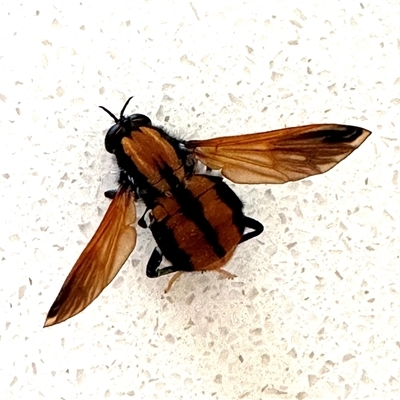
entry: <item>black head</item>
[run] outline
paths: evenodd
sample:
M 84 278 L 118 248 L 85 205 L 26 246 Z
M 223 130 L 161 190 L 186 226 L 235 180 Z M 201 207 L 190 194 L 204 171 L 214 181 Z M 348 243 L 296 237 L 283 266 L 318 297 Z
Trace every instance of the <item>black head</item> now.
M 111 153 L 115 153 L 117 149 L 121 146 L 121 141 L 123 137 L 129 136 L 132 130 L 136 130 L 143 126 L 152 126 L 151 120 L 147 116 L 140 114 L 133 114 L 127 117 L 123 115 L 127 106 L 132 98 L 131 96 L 126 102 L 121 111 L 119 120 L 117 117 L 104 107 L 100 106 L 102 109 L 114 119 L 115 123 L 108 131 L 105 138 L 105 146 L 107 151 Z

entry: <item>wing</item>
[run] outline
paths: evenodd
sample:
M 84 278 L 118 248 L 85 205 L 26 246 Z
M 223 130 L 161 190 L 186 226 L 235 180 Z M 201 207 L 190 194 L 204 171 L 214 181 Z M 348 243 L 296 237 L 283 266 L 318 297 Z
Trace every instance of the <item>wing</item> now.
M 134 200 L 134 195 L 130 190 L 120 187 L 112 201 L 105 215 L 93 237 L 75 264 L 65 281 L 56 299 L 48 312 L 45 327 L 60 323 L 84 310 L 102 291 L 113 279 L 134 249 L 136 242 L 136 230 L 132 225 L 136 219 L 136 210 Z
M 245 135 L 224 137 L 207 140 L 196 140 L 184 142 L 184 146 L 194 153 L 195 157 L 211 169 L 220 169 L 222 175 L 236 183 L 281 183 L 298 180 L 309 176 L 324 173 L 348 156 L 355 149 L 372 133 L 362 128 L 353 126 L 332 124 L 318 124 L 284 129 L 268 132 Z

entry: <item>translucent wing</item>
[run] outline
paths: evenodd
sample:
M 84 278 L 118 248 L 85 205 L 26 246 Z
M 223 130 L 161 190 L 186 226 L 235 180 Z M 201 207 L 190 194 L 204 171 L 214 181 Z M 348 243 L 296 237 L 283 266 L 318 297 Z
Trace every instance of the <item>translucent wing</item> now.
M 93 237 L 75 264 L 65 281 L 56 299 L 48 312 L 45 327 L 60 323 L 84 310 L 102 291 L 113 279 L 134 249 L 136 242 L 136 230 L 132 225 L 136 219 L 136 212 L 133 193 L 120 186 L 105 215 Z
M 371 132 L 362 128 L 353 126 L 332 124 L 318 124 L 284 129 L 268 132 L 245 135 L 224 137 L 207 140 L 196 140 L 185 142 L 185 147 L 193 152 L 195 157 L 211 169 L 220 169 L 223 176 L 237 183 L 281 183 L 298 180 L 309 176 L 324 173 L 345 158 L 369 136 Z

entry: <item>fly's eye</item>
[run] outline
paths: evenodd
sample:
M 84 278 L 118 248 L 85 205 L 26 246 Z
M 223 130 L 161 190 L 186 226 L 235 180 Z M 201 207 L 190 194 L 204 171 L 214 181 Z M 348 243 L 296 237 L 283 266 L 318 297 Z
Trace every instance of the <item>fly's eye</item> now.
M 108 131 L 105 138 L 105 146 L 106 150 L 110 153 L 115 153 L 116 149 L 121 145 L 121 141 L 122 139 L 125 135 L 125 130 L 124 126 L 119 123 L 113 125 Z
M 142 126 L 148 126 L 152 125 L 152 123 L 150 119 L 146 116 L 142 114 L 133 114 L 126 118 L 126 120 L 130 122 L 130 126 L 132 130 L 135 130 L 141 127 Z

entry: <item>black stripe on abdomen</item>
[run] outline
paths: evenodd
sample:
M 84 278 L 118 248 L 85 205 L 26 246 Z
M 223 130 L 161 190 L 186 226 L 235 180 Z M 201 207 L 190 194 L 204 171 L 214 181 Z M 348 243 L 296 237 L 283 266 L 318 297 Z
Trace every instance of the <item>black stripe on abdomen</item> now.
M 220 258 L 224 257 L 226 255 L 226 251 L 219 242 L 218 233 L 210 223 L 205 216 L 201 201 L 193 195 L 191 191 L 185 187 L 184 183 L 180 182 L 178 178 L 174 175 L 174 171 L 167 165 L 160 172 L 163 177 L 171 188 L 171 193 L 178 203 L 180 208 L 180 212 L 187 218 L 194 222 L 212 248 L 215 254 Z

